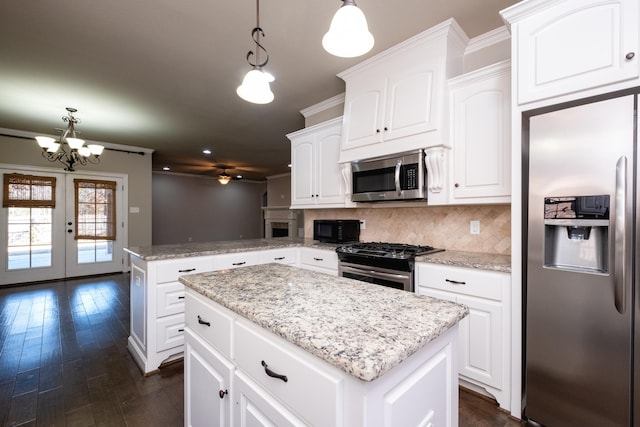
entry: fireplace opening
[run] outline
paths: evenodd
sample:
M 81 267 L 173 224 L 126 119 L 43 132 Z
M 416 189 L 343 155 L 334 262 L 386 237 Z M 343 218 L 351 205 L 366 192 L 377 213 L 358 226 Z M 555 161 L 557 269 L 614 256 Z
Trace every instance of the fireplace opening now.
M 288 237 L 289 233 L 289 224 L 286 222 L 271 222 L 271 236 L 274 237 Z

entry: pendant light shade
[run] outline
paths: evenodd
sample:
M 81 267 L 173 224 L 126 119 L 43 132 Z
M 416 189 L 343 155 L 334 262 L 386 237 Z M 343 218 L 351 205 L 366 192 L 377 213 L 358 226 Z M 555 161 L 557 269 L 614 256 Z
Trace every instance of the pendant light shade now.
M 343 0 L 343 4 L 333 18 L 329 30 L 323 38 L 322 43 L 325 50 L 331 54 L 340 57 L 356 57 L 367 53 L 374 46 L 374 37 L 369 31 L 366 19 L 363 13 L 356 5 L 354 0 Z
M 246 74 L 241 85 L 237 89 L 238 96 L 249 102 L 257 104 L 266 104 L 272 102 L 274 98 L 274 95 L 270 88 L 269 84 L 273 79 L 270 74 L 256 68 L 254 68 Z
M 260 42 L 260 36 L 264 37 L 264 32 L 260 26 L 259 19 L 259 0 L 256 0 L 256 27 L 252 30 L 251 34 L 255 44 L 255 51 L 249 51 L 246 56 L 247 62 L 253 67 L 245 76 L 242 83 L 236 90 L 239 97 L 246 101 L 257 104 L 266 104 L 273 101 L 274 95 L 270 88 L 270 83 L 275 80 L 273 76 L 262 69 L 268 62 L 269 56 L 266 50 Z M 260 56 L 261 51 L 265 56 L 264 61 L 261 61 Z M 254 61 L 250 59 L 255 56 Z

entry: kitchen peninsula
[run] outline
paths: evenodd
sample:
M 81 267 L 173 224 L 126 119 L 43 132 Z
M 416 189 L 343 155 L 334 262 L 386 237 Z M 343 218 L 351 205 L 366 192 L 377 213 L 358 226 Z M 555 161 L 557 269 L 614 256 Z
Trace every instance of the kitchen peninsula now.
M 334 425 L 338 426 L 415 425 L 457 425 L 457 324 L 469 312 L 465 306 L 406 292 L 275 263 L 182 276 L 178 279 L 186 286 L 185 421 L 187 425 L 197 425 L 199 420 L 208 420 L 219 425 L 230 425 L 231 416 L 242 425 L 249 421 L 269 421 L 276 425 Z

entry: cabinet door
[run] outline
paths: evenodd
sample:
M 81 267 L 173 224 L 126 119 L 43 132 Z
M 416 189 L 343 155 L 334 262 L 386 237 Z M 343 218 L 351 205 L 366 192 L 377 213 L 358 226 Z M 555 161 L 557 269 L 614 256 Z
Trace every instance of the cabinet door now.
M 223 357 L 207 346 L 187 330 L 186 334 L 184 379 L 185 383 L 185 427 L 230 426 L 231 396 L 231 378 L 233 366 Z
M 318 133 L 316 137 L 315 152 L 315 163 L 314 168 L 315 174 L 316 204 L 335 204 L 344 203 L 344 183 L 340 166 L 338 162 L 340 153 L 341 133 L 341 126 L 334 126 Z
M 440 113 L 437 101 L 440 95 L 437 85 L 442 82 L 441 59 L 437 56 L 430 58 L 426 56 L 415 58 L 414 51 L 409 51 L 393 57 L 394 64 L 393 71 L 387 78 L 387 90 L 382 131 L 385 142 L 436 129 Z
M 456 302 L 469 306 L 470 314 L 460 322 L 459 374 L 499 389 L 503 388 L 501 367 L 503 363 L 502 356 L 502 304 L 473 297 L 459 295 Z
M 234 425 L 241 427 L 283 427 L 306 426 L 307 424 L 302 422 L 293 415 L 282 405 L 264 391 L 241 372 L 237 371 L 234 379 L 233 398 L 235 404 Z
M 510 131 L 510 68 L 504 63 L 498 68 L 488 68 L 466 76 L 451 87 L 451 101 L 452 107 L 451 128 L 453 144 L 453 183 L 452 200 L 456 202 L 473 203 L 498 202 L 509 202 L 511 186 L 510 172 L 511 168 Z
M 292 205 L 309 205 L 313 204 L 315 200 L 314 175 L 314 135 L 308 135 L 292 141 L 291 145 L 292 155 L 291 154 L 292 166 L 291 188 L 292 190 L 291 201 Z
M 384 70 L 373 69 L 364 71 L 355 78 L 346 81 L 346 90 L 344 116 L 344 134 L 342 138 L 342 149 L 345 150 L 381 142 L 383 131 L 384 98 L 386 91 L 386 82 Z
M 554 3 L 552 7 L 524 18 L 517 25 L 517 54 L 513 54 L 518 61 L 518 100 L 520 104 L 627 80 L 639 78 L 638 39 L 639 9 L 637 0 L 602 1 L 598 0 L 568 0 Z

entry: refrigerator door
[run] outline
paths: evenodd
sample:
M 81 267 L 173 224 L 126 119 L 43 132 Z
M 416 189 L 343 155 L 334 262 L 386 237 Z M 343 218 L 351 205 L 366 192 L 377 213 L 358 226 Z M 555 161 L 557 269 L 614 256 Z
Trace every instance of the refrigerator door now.
M 525 417 L 543 425 L 554 426 L 628 426 L 631 419 L 632 312 L 631 265 L 632 190 L 634 161 L 634 96 L 626 96 L 551 112 L 531 117 L 529 121 L 527 220 L 527 234 L 525 302 Z M 608 200 L 610 210 L 607 219 L 576 224 L 570 213 L 567 218 L 545 219 L 545 201 L 576 203 L 574 196 L 587 196 L 581 200 L 600 209 L 604 200 Z M 559 206 L 561 212 L 570 212 L 570 208 Z M 592 262 L 597 255 L 600 261 Z
M 635 383 L 633 410 L 634 417 L 633 424 L 636 427 L 640 427 L 640 254 L 638 250 L 640 243 L 640 187 L 636 180 L 636 196 L 635 215 L 636 220 L 635 227 L 635 239 L 636 245 L 633 257 L 635 265 L 634 268 L 635 273 L 634 278 L 635 301 L 634 348 L 634 385 Z M 636 130 L 635 139 L 637 148 L 638 136 L 638 130 L 637 113 L 636 115 Z M 640 96 L 636 96 L 636 113 L 640 100 Z M 639 155 L 636 149 L 636 165 Z

